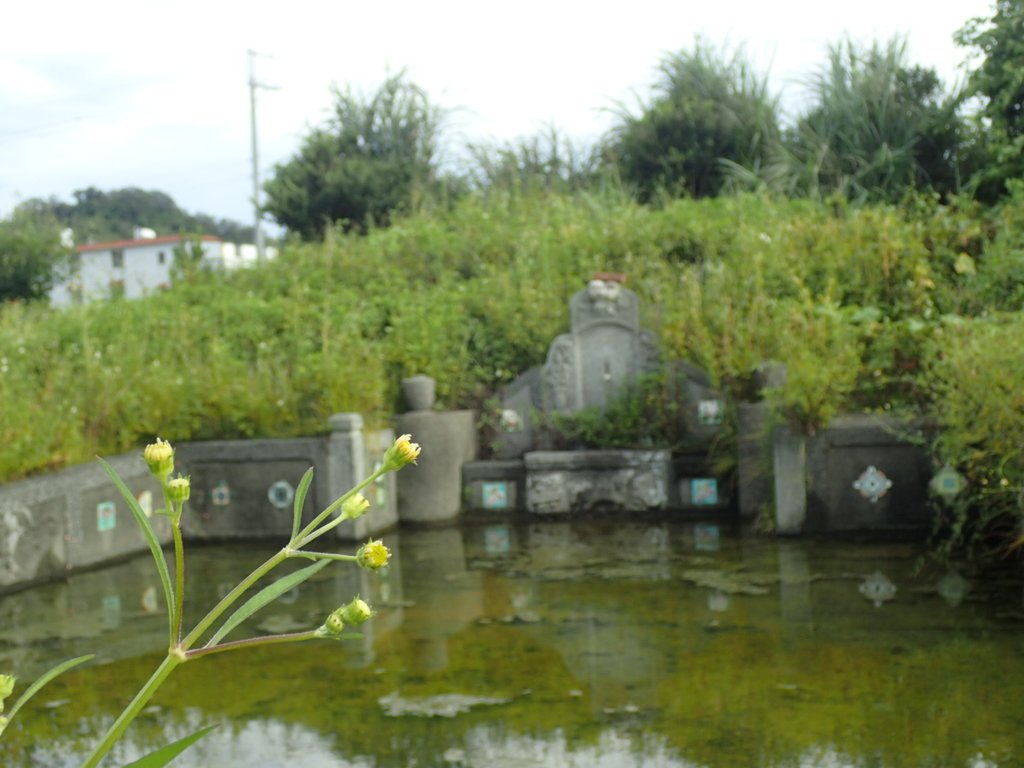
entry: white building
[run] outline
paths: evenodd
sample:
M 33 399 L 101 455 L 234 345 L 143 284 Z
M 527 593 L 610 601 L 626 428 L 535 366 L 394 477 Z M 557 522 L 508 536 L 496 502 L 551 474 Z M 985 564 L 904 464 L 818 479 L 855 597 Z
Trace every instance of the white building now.
M 52 306 L 67 306 L 85 301 L 114 297 L 138 298 L 170 287 L 175 248 L 189 248 L 195 240 L 196 236 L 148 236 L 152 231 L 136 230 L 137 239 L 77 246 L 68 278 L 50 289 L 50 302 Z M 230 269 L 255 262 L 255 246 L 226 243 L 212 235 L 204 235 L 199 238 L 201 242 L 203 263 L 208 267 L 215 269 Z M 268 257 L 272 257 L 271 249 L 267 249 Z

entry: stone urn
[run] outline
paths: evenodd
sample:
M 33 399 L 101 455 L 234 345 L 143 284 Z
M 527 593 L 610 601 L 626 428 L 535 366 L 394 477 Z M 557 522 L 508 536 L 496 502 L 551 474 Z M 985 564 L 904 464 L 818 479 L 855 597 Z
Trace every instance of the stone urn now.
M 435 401 L 436 382 L 434 378 L 424 375 L 417 375 L 405 378 L 401 382 L 401 386 L 406 403 L 411 411 L 426 411 L 431 409 Z

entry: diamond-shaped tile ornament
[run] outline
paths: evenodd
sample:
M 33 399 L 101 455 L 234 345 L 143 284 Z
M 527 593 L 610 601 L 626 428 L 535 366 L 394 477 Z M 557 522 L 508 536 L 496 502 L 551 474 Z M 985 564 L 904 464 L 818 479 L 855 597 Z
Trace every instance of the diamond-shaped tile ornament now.
M 853 487 L 869 502 L 875 503 L 886 494 L 894 484 L 885 474 L 874 466 L 870 464 L 853 483 Z
M 959 494 L 967 485 L 966 479 L 947 462 L 940 471 L 931 479 L 929 485 L 932 492 L 948 500 Z
M 894 599 L 897 588 L 895 584 L 885 575 L 878 571 L 876 571 L 869 576 L 859 585 L 858 589 L 863 596 L 872 602 L 876 608 L 881 606 L 883 602 Z

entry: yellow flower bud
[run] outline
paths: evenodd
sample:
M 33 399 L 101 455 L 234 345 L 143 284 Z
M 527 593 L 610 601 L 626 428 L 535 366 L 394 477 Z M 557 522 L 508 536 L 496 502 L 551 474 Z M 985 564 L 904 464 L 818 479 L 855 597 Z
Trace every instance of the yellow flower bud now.
M 370 503 L 362 494 L 356 493 L 344 502 L 342 506 L 342 518 L 354 520 L 362 516 L 369 507 Z
M 178 477 L 171 479 L 167 482 L 167 493 L 170 501 L 179 504 L 189 499 L 190 495 L 190 481 L 189 477 L 183 477 L 179 475 Z
M 378 570 L 387 564 L 391 553 L 381 540 L 370 540 L 357 551 L 356 556 L 358 564 L 363 567 L 372 570 Z
M 341 617 L 346 624 L 356 626 L 366 622 L 373 616 L 373 612 L 368 604 L 357 596 L 348 604 L 340 609 Z
M 162 480 L 172 472 L 174 467 L 174 450 L 168 442 L 158 438 L 155 443 L 147 445 L 143 453 L 143 457 L 153 475 Z
M 0 712 L 3 712 L 3 703 L 4 699 L 11 695 L 14 689 L 16 679 L 14 676 L 5 674 L 0 674 Z
M 335 610 L 327 617 L 324 623 L 317 631 L 318 636 L 338 639 L 346 625 L 357 626 L 372 617 L 373 613 L 369 606 L 357 596 L 350 603 Z
M 327 618 L 321 628 L 323 634 L 329 637 L 336 638 L 340 635 L 344 627 L 344 622 L 339 609 L 331 613 Z
M 385 454 L 383 465 L 387 471 L 397 470 L 405 466 L 410 463 L 415 463 L 421 451 L 420 446 L 411 442 L 411 435 L 405 434 L 396 439 L 394 443 Z

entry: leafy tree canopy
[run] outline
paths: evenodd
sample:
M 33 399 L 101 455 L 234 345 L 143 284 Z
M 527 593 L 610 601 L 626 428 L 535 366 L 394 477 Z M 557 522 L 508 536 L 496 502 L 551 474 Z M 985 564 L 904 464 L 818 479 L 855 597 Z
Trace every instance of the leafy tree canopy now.
M 979 116 L 984 128 L 986 157 L 984 167 L 974 178 L 979 197 L 989 201 L 1006 193 L 1008 179 L 1024 177 L 1024 0 L 996 0 L 994 15 L 990 18 L 973 18 L 954 36 L 958 44 L 975 49 L 983 58 L 980 64 L 969 76 L 966 95 L 981 97 L 982 105 Z
M 45 297 L 67 263 L 72 249 L 63 244 L 61 234 L 62 226 L 50 212 L 30 207 L 19 207 L 10 218 L 0 222 L 0 302 L 15 300 L 33 300 Z
M 623 180 L 635 186 L 642 201 L 649 201 L 663 190 L 672 195 L 686 194 L 695 197 L 711 196 L 720 193 L 727 180 L 723 159 L 746 167 L 759 167 L 779 133 L 777 99 L 769 94 L 766 77 L 755 73 L 740 51 L 727 55 L 716 52 L 699 37 L 692 49 L 669 56 L 661 63 L 653 100 L 637 116 L 624 109 L 619 109 L 619 124 L 614 128 L 607 144 L 608 161 L 618 165 Z
M 286 163 L 276 165 L 273 177 L 264 186 L 267 198 L 264 208 L 277 222 L 306 239 L 320 239 L 328 226 L 339 221 L 347 229 L 365 230 L 371 223 L 386 224 L 394 212 L 413 209 L 436 185 L 436 164 L 437 144 L 443 113 L 431 103 L 424 91 L 400 74 L 388 78 L 368 101 L 348 90 L 334 89 L 334 114 L 325 126 L 313 129 L 303 141 L 298 154 Z
M 811 104 L 776 145 L 772 160 L 758 171 L 746 170 L 746 179 L 789 194 L 823 197 L 836 193 L 858 200 L 893 201 L 901 199 L 910 189 L 929 190 L 945 195 L 959 191 L 962 168 L 971 162 L 969 135 L 958 111 L 959 101 L 955 95 L 945 93 L 935 70 L 909 65 L 905 40 L 893 39 L 883 45 L 876 41 L 866 48 L 846 40 L 830 46 L 826 64 L 810 78 Z

